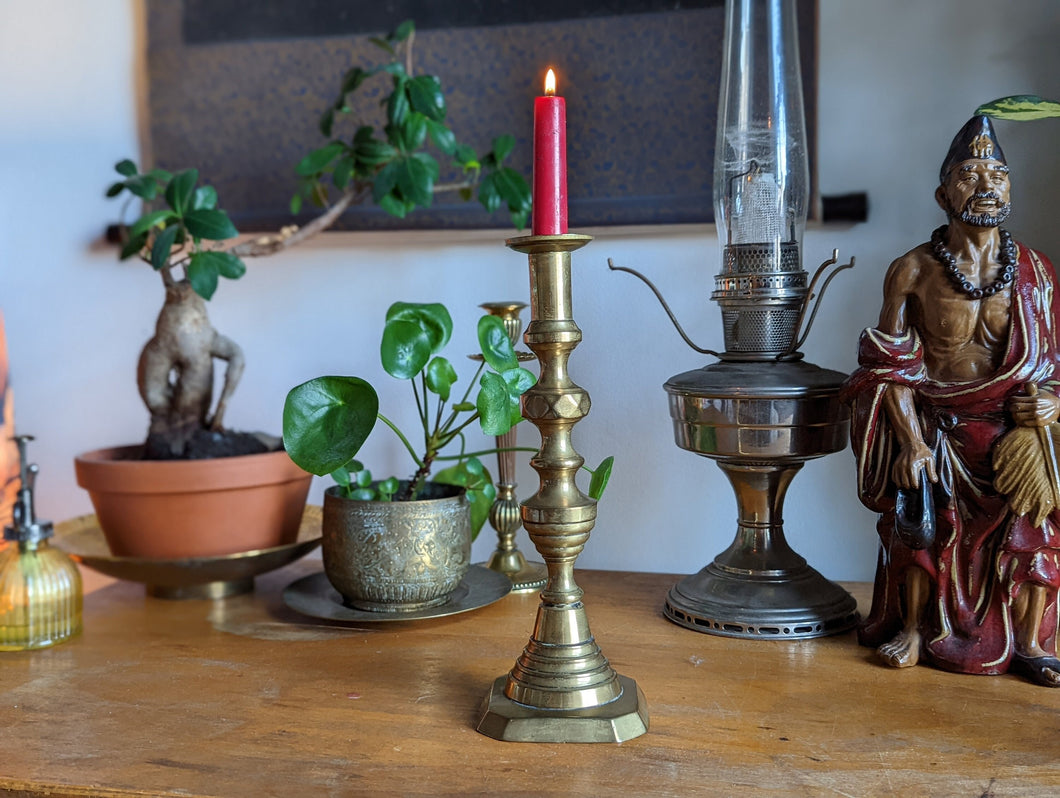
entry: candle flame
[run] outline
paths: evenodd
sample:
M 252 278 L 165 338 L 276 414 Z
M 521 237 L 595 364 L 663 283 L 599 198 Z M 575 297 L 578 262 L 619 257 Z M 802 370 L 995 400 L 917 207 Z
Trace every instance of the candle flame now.
M 556 79 L 555 74 L 552 68 L 549 68 L 545 77 L 544 90 L 545 95 L 552 96 L 556 94 Z

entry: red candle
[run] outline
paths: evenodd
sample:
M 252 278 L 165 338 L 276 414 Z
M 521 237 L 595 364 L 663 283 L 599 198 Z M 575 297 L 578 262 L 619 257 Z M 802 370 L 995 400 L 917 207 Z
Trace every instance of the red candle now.
M 545 95 L 535 98 L 534 115 L 533 180 L 531 229 L 532 235 L 555 235 L 568 233 L 567 208 L 566 138 L 565 101 L 563 97 L 556 96 L 555 77 L 553 70 L 549 68 L 545 82 Z

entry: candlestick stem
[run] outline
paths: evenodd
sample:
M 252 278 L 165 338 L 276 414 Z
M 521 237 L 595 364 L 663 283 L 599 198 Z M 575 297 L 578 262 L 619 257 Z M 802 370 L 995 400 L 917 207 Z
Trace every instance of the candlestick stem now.
M 621 742 L 643 734 L 648 728 L 647 704 L 635 681 L 615 673 L 591 634 L 581 591 L 574 578 L 574 563 L 585 546 L 596 519 L 596 502 L 579 490 L 574 479 L 584 460 L 572 446 L 571 428 L 588 414 L 591 404 L 588 392 L 570 380 L 567 360 L 583 337 L 573 318 L 571 283 L 571 253 L 593 240 L 588 235 L 531 235 L 507 241 L 509 248 L 529 255 L 532 319 L 523 338 L 540 362 L 539 382 L 523 396 L 523 415 L 541 431 L 541 450 L 530 460 L 541 481 L 537 494 L 522 502 L 522 522 L 547 567 L 548 575 L 532 636 L 508 675 L 497 678 L 485 703 L 478 730 L 497 739 L 528 742 Z

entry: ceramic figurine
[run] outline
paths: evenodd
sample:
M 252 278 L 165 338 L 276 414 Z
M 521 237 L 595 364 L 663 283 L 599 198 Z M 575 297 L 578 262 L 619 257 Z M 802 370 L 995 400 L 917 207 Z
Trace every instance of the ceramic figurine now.
M 1057 368 L 1055 273 L 1047 257 L 1013 240 L 1003 225 L 1010 212 L 1010 173 L 989 117 L 975 115 L 956 135 L 942 165 L 935 197 L 949 219 L 930 239 L 891 263 L 885 279 L 883 306 L 878 326 L 864 331 L 859 342 L 858 369 L 844 385 L 843 399 L 852 405 L 852 441 L 858 467 L 858 489 L 862 503 L 881 514 L 878 524 L 881 545 L 871 612 L 858 631 L 861 644 L 875 647 L 885 664 L 900 668 L 923 662 L 948 670 L 976 674 L 1019 672 L 1040 685 L 1060 687 L 1060 661 L 1056 658 L 1057 590 L 1060 580 L 1060 481 L 1051 426 L 1060 414 L 1060 372 Z

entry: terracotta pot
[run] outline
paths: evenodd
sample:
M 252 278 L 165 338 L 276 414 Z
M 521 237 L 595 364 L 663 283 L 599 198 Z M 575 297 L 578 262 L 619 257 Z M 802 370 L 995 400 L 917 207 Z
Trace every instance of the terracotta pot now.
M 325 573 L 346 604 L 357 609 L 385 612 L 412 611 L 444 604 L 456 589 L 469 568 L 471 545 L 470 512 L 464 489 L 454 486 L 426 483 L 422 499 L 414 501 L 369 501 L 344 498 L 336 486 L 324 491 L 322 551 Z
M 89 492 L 101 529 L 114 556 L 170 559 L 224 555 L 289 544 L 295 542 L 312 476 L 295 465 L 284 451 L 216 459 L 157 461 L 138 460 L 141 446 L 126 446 L 89 452 L 74 458 L 77 483 Z

